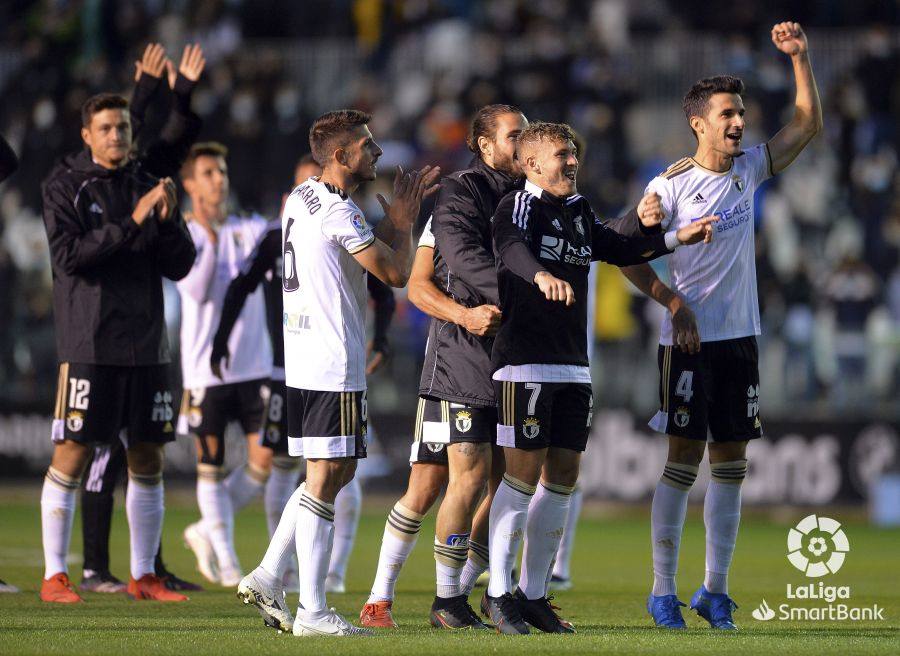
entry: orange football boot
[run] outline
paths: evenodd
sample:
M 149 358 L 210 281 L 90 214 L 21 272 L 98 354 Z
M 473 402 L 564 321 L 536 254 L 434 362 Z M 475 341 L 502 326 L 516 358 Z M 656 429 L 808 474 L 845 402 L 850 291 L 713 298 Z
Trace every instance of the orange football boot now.
M 40 593 L 40 599 L 45 602 L 60 603 L 73 603 L 84 602 L 75 590 L 66 573 L 61 572 L 42 581 Z
M 146 574 L 137 580 L 130 576 L 127 593 L 133 600 L 152 600 L 168 602 L 174 602 L 187 601 L 188 597 L 177 592 L 171 590 L 166 587 L 164 580 L 152 574 Z
M 371 603 L 366 603 L 360 614 L 360 625 L 373 628 L 399 628 L 392 616 L 392 601 L 388 600 Z

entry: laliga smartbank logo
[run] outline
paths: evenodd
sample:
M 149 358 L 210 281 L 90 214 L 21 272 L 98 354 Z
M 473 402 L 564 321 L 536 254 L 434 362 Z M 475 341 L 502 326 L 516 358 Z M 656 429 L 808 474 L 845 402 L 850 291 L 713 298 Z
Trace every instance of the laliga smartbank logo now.
M 851 598 L 850 586 L 827 585 L 822 581 L 795 586 L 789 583 L 785 586 L 787 600 L 808 600 L 825 605 L 811 606 L 799 606 L 783 603 L 774 610 L 765 600 L 751 613 L 754 619 L 761 621 L 780 620 L 838 621 L 883 620 L 884 608 L 876 604 L 870 607 L 859 607 L 843 602 Z M 835 573 L 840 570 L 850 549 L 849 541 L 839 522 L 831 518 L 813 515 L 804 518 L 794 527 L 789 530 L 787 542 L 789 562 L 809 578 L 818 578 Z

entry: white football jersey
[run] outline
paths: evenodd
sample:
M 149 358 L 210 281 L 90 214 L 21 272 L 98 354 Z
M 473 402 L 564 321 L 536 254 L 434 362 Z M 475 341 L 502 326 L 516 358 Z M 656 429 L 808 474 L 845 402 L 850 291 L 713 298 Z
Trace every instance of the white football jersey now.
M 703 216 L 718 214 L 712 243 L 679 248 L 667 257 L 673 289 L 685 299 L 697 318 L 701 341 L 716 341 L 761 334 L 754 252 L 754 193 L 760 183 L 772 175 L 768 149 L 764 143 L 744 151 L 742 156 L 734 158 L 731 169 L 720 173 L 703 168 L 692 157 L 680 160 L 650 182 L 646 191 L 659 194 L 666 217 L 662 226 L 665 231 L 676 230 Z M 673 345 L 671 317 L 667 311 L 662 321 L 660 344 Z
M 311 177 L 292 192 L 286 203 L 282 219 L 282 231 L 284 242 L 283 266 L 284 334 L 286 384 L 294 388 L 324 391 L 358 391 L 366 389 L 365 370 L 365 310 L 367 299 L 367 271 L 351 256 L 372 244 L 376 239 L 360 208 L 350 199 Z
M 212 244 L 205 229 L 193 221 L 188 221 L 187 226 L 197 250 L 195 263 L 188 275 L 177 283 L 181 301 L 181 319 L 180 342 L 183 384 L 186 389 L 202 388 L 269 377 L 272 369 L 272 350 L 267 327 L 264 292 L 261 285 L 248 297 L 229 339 L 230 362 L 228 367 L 223 369 L 224 381 L 214 376 L 209 365 L 213 339 L 218 326 L 227 289 L 253 251 L 259 238 L 266 231 L 267 221 L 257 215 L 250 217 L 230 216 L 218 229 L 216 246 Z

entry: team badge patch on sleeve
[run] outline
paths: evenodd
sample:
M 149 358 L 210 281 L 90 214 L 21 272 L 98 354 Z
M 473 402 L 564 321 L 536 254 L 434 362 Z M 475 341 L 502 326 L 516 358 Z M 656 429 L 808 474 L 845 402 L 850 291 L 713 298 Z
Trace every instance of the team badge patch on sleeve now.
M 361 239 L 367 239 L 371 234 L 371 229 L 361 214 L 355 213 L 351 219 L 351 223 Z

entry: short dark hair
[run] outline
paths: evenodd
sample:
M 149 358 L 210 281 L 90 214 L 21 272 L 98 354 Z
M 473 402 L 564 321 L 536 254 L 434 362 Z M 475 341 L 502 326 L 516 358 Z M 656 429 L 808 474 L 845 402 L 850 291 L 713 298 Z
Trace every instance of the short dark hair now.
M 225 145 L 218 142 L 209 141 L 211 142 L 200 142 L 193 144 L 182 165 L 180 172 L 180 176 L 182 180 L 193 178 L 195 161 L 199 158 L 205 156 L 226 158 L 228 154 L 228 149 Z
M 128 100 L 118 94 L 108 93 L 101 93 L 88 98 L 82 105 L 81 112 L 82 126 L 86 128 L 90 126 L 93 115 L 107 109 L 127 109 L 129 105 Z
M 348 143 L 348 135 L 353 129 L 366 124 L 371 120 L 371 115 L 363 111 L 352 109 L 343 109 L 325 113 L 316 119 L 311 126 L 309 134 L 309 142 L 312 155 L 316 162 L 323 167 L 332 156 L 334 151 Z
M 683 99 L 683 110 L 688 121 L 694 116 L 704 117 L 708 111 L 710 97 L 716 93 L 743 94 L 745 87 L 743 82 L 740 78 L 729 75 L 720 75 L 699 80 L 691 87 Z M 695 138 L 697 133 L 691 128 Z
M 485 106 L 478 110 L 472 120 L 469 134 L 467 138 L 467 145 L 470 151 L 477 155 L 481 156 L 481 152 L 478 144 L 478 139 L 483 136 L 493 139 L 496 134 L 497 128 L 497 121 L 500 115 L 511 113 L 516 114 L 523 114 L 522 110 L 516 106 L 509 104 L 491 104 Z
M 537 121 L 530 124 L 519 134 L 517 141 L 517 149 L 529 144 L 545 140 L 558 141 L 564 142 L 569 141 L 576 142 L 576 136 L 574 131 L 569 125 L 562 123 L 554 123 Z

